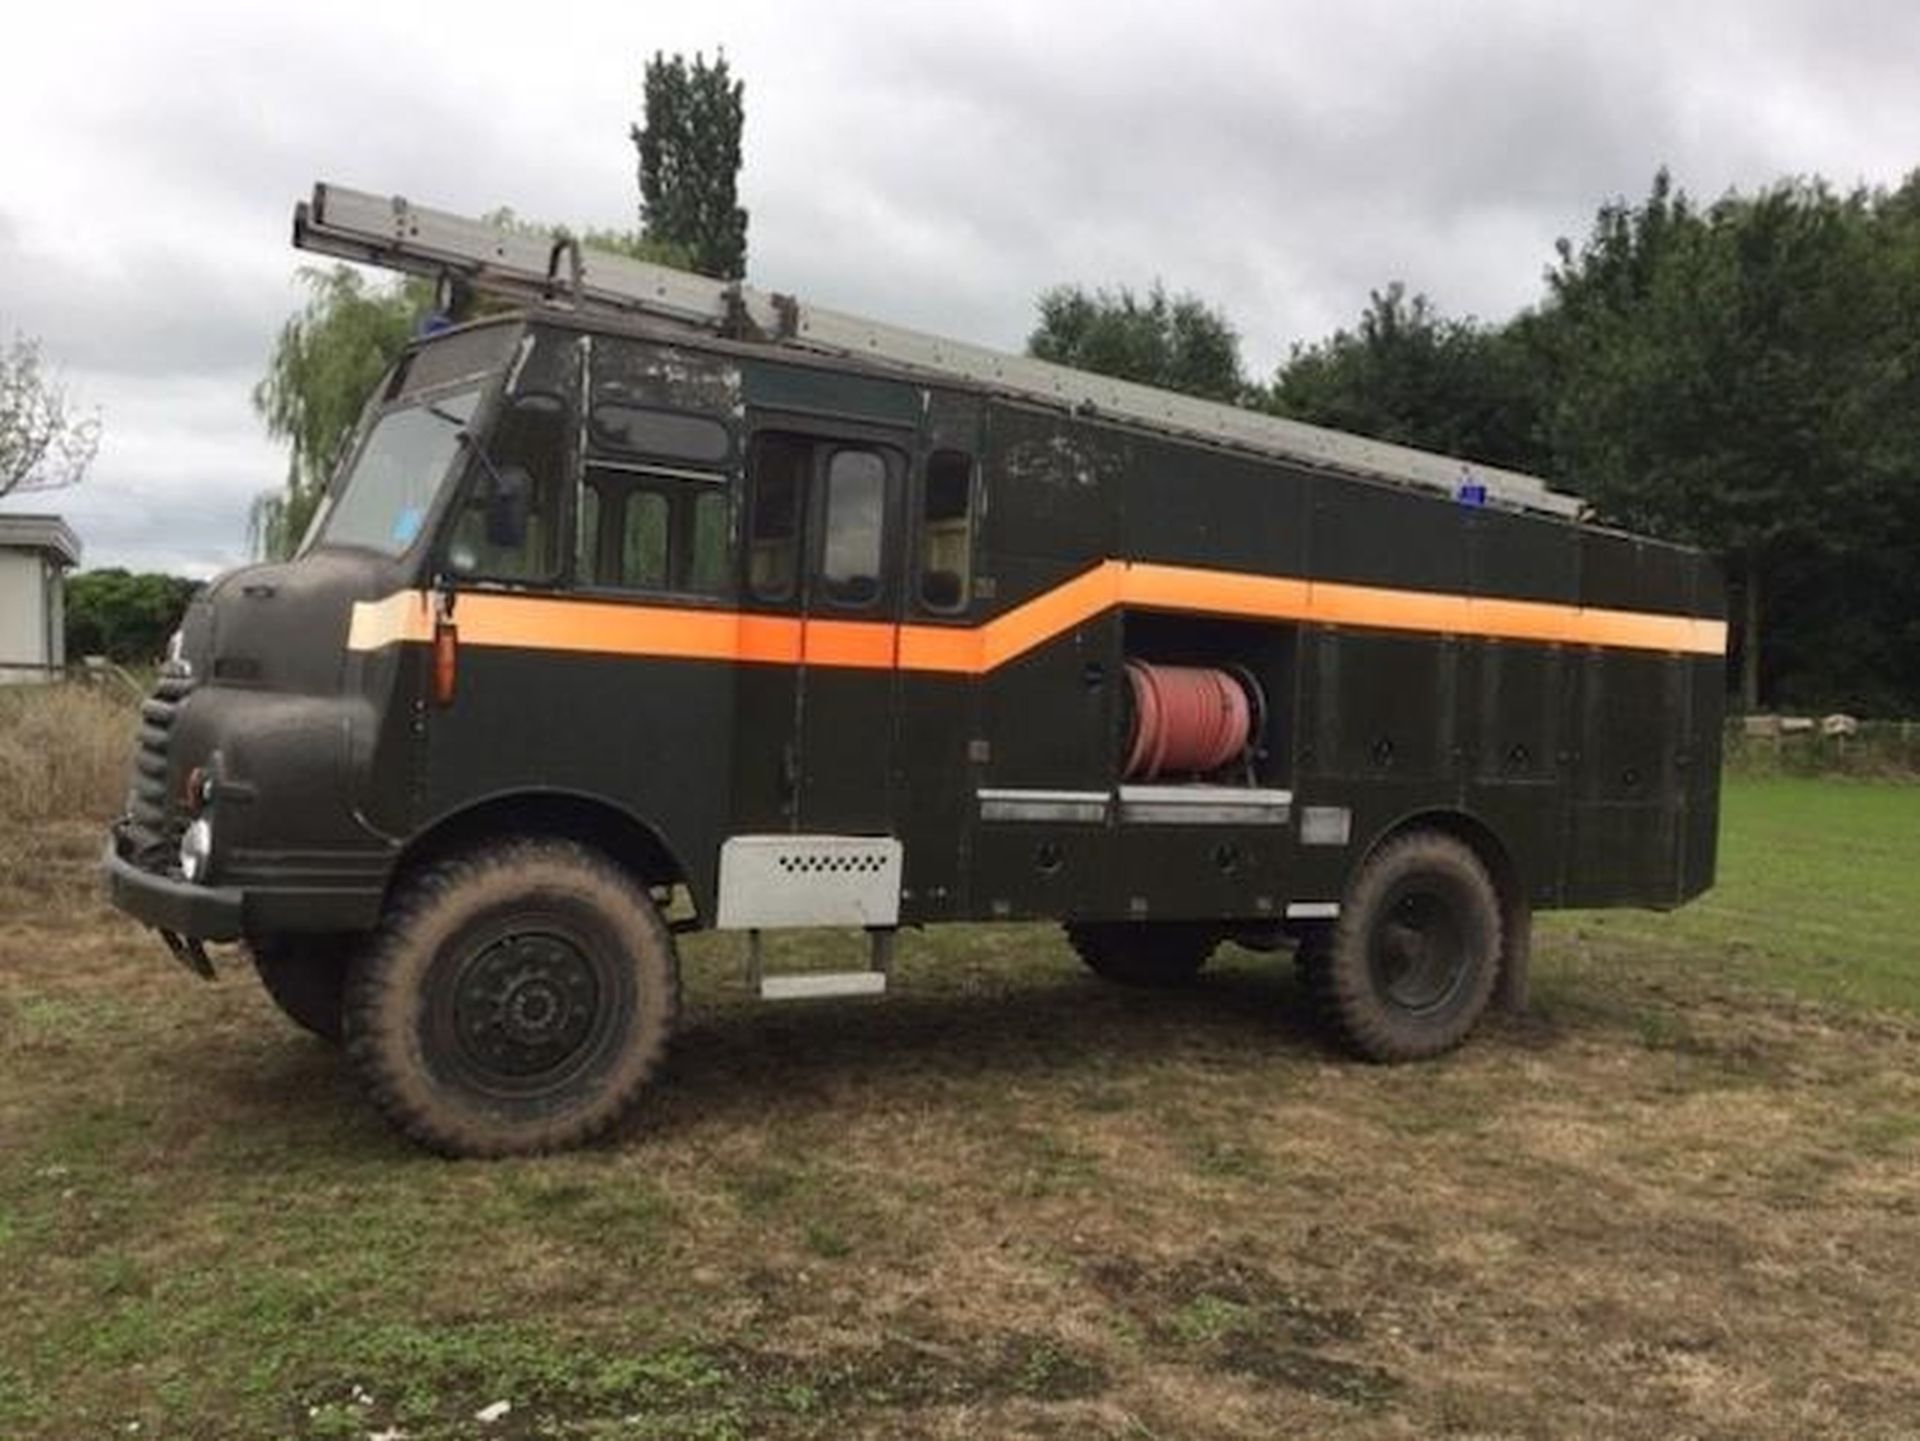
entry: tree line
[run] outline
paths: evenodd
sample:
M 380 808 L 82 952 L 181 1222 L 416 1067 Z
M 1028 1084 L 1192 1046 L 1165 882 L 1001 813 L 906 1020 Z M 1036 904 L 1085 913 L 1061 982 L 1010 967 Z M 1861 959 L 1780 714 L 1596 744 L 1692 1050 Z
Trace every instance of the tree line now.
M 1920 702 L 1920 171 L 1896 188 L 1840 191 L 1817 179 L 1797 179 L 1701 205 L 1660 171 L 1642 200 L 1601 204 L 1585 237 L 1558 241 L 1538 301 L 1501 323 L 1449 316 L 1396 282 L 1374 292 L 1354 326 L 1294 348 L 1267 382 L 1244 376 L 1235 325 L 1196 298 L 1064 287 L 1045 293 L 1028 349 L 1034 355 L 1371 436 L 1543 475 L 1586 500 L 1598 521 L 1707 548 L 1722 561 L 1729 583 L 1739 701 L 1749 710 L 1769 705 L 1909 715 Z

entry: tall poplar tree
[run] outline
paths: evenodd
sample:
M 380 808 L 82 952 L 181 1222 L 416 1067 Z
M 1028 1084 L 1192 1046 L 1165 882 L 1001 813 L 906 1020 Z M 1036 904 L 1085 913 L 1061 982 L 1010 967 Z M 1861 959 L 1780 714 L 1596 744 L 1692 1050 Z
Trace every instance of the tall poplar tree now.
M 637 151 L 642 223 L 647 240 L 684 250 L 699 273 L 730 280 L 745 276 L 748 214 L 737 202 L 737 177 L 742 161 L 741 140 L 744 118 L 744 82 L 733 79 L 723 52 L 709 65 L 699 52 L 690 64 L 683 55 L 656 54 L 646 67 L 644 81 L 644 124 L 630 129 Z

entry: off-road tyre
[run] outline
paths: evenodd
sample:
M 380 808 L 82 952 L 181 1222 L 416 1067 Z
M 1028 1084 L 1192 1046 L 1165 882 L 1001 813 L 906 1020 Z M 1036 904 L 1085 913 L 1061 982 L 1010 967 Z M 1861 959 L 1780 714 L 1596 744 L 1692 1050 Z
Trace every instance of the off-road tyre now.
M 451 1156 L 487 1157 L 548 1152 L 585 1144 L 613 1127 L 637 1100 L 664 1056 L 680 1006 L 674 943 L 645 888 L 601 853 L 565 839 L 530 838 L 508 841 L 430 866 L 404 884 L 382 925 L 350 969 L 344 1011 L 347 1056 L 374 1103 L 396 1127 L 424 1146 Z
M 1101 978 L 1130 986 L 1171 987 L 1193 984 L 1222 939 L 1219 928 L 1205 923 L 1183 922 L 1068 922 L 1064 928 L 1069 943 L 1086 966 Z
M 1364 863 L 1350 886 L 1338 921 L 1323 945 L 1302 946 L 1302 960 L 1319 1009 L 1346 1044 L 1366 1060 L 1400 1062 L 1429 1058 L 1458 1046 L 1482 1017 L 1497 982 L 1502 949 L 1501 906 L 1488 872 L 1468 845 L 1442 832 L 1413 831 L 1388 841 Z
M 365 936 L 350 934 L 278 934 L 251 938 L 248 948 L 258 977 L 271 1000 L 292 1022 L 331 1045 L 342 1043 L 344 998 L 348 971 L 355 947 L 365 942 Z

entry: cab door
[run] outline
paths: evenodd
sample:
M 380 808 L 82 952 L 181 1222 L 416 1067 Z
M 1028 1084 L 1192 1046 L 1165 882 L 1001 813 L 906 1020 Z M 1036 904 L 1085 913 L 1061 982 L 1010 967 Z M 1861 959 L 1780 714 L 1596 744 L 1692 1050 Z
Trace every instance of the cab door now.
M 767 417 L 756 426 L 749 450 L 744 634 L 750 658 L 739 676 L 737 821 L 741 828 L 884 835 L 892 830 L 889 795 L 896 727 L 901 580 L 897 536 L 910 433 Z

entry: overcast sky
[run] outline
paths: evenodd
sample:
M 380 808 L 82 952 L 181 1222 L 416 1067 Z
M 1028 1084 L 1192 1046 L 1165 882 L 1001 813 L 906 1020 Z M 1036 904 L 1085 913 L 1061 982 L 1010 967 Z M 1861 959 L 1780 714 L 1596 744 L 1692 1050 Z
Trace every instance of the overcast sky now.
M 1659 164 L 1700 197 L 1816 171 L 1840 183 L 1894 183 L 1920 163 L 1920 7 L 1892 0 L 1444 4 L 1128 3 L 640 4 L 90 4 L 65 0 L 8 15 L 0 92 L 0 331 L 35 334 L 106 428 L 99 459 L 83 487 L 11 503 L 67 513 L 95 564 L 209 573 L 245 558 L 247 503 L 286 472 L 248 404 L 278 324 L 299 299 L 288 235 L 292 204 L 321 178 L 471 213 L 509 204 L 523 215 L 583 225 L 630 226 L 637 198 L 629 139 L 646 55 L 721 46 L 748 87 L 743 200 L 751 211 L 749 279 L 821 303 L 1011 349 L 1024 342 L 1039 289 L 1063 281 L 1188 289 L 1224 309 L 1241 331 L 1250 370 L 1264 376 L 1292 345 L 1352 322 L 1373 288 L 1399 278 L 1450 312 L 1500 318 L 1535 299 L 1556 236 L 1582 234 L 1601 199 L 1642 194 Z

